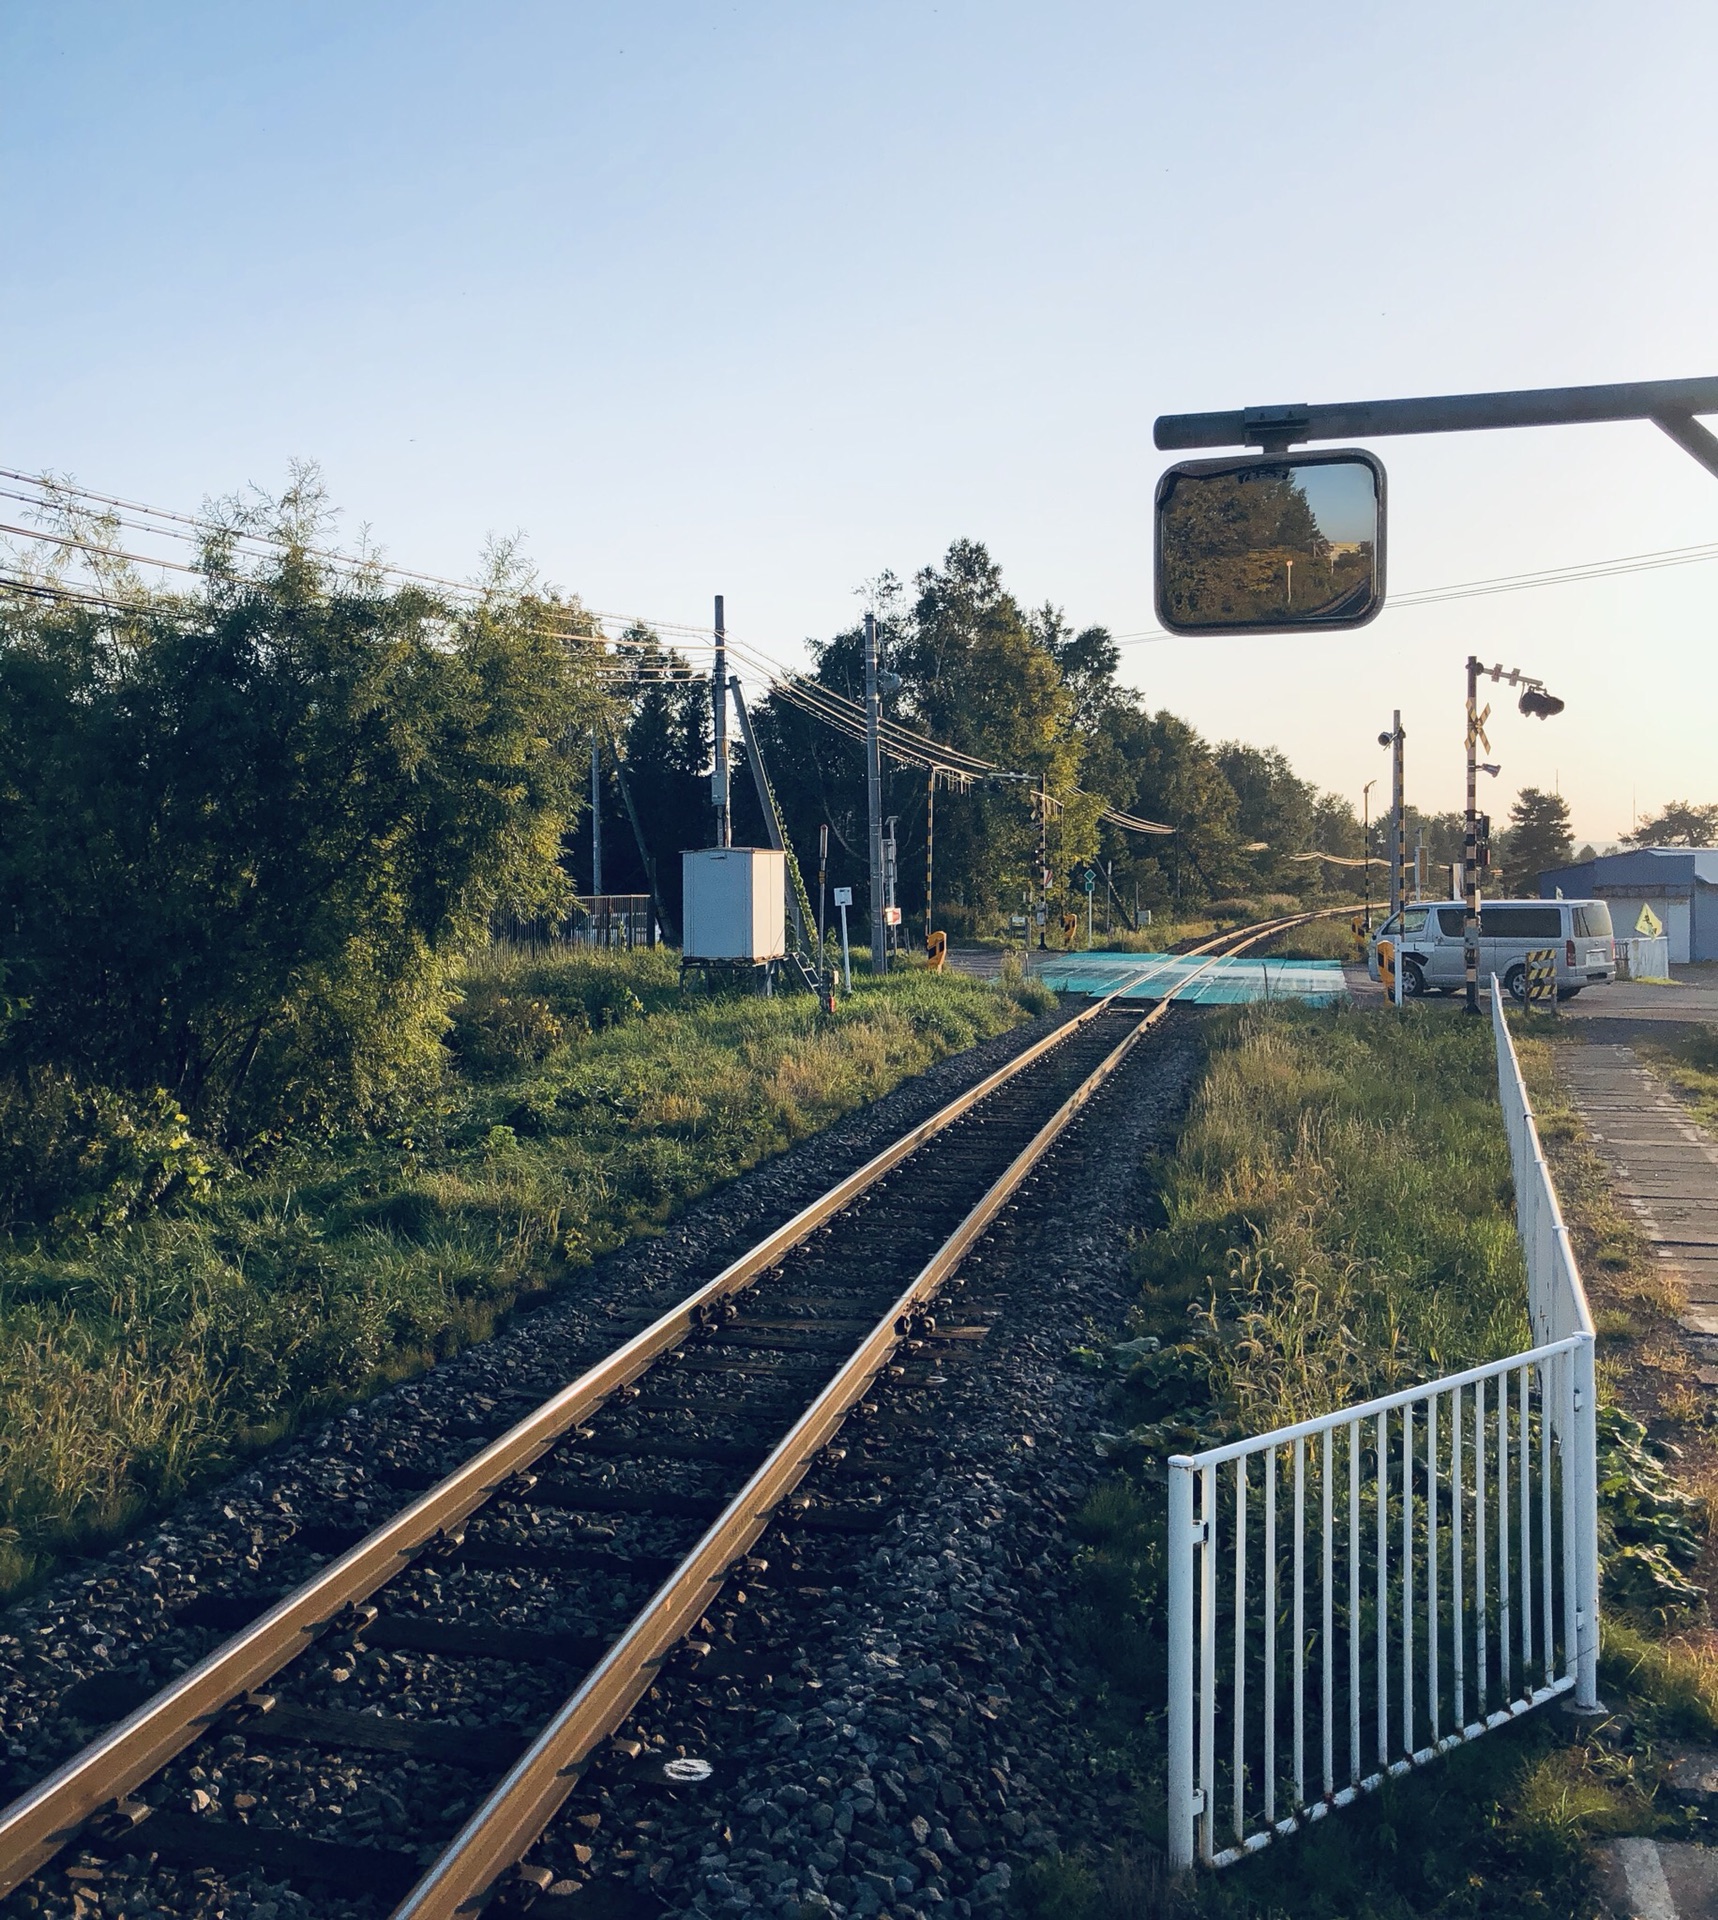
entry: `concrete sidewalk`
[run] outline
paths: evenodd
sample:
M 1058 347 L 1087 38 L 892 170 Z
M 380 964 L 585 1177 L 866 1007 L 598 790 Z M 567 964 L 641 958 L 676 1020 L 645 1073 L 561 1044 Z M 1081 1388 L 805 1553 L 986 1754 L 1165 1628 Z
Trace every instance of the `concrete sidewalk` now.
M 1557 1048 L 1560 1070 L 1618 1193 L 1633 1212 L 1661 1264 L 1681 1281 L 1688 1301 L 1682 1322 L 1691 1332 L 1718 1337 L 1718 1148 L 1693 1121 L 1685 1108 L 1628 1044 L 1586 1038 L 1577 1022 L 1570 1021 Z

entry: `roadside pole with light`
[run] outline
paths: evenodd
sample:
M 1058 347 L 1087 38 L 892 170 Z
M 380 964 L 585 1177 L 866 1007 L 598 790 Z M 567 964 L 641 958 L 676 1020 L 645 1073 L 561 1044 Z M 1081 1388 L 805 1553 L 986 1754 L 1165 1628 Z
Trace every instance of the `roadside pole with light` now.
M 1370 911 L 1370 845 L 1369 822 L 1369 797 L 1376 780 L 1366 782 L 1363 788 L 1363 858 L 1364 924 L 1369 934 L 1371 928 Z
M 1394 917 L 1404 905 L 1405 831 L 1404 786 L 1404 753 L 1405 733 L 1401 725 L 1400 710 L 1393 712 L 1392 730 L 1378 734 L 1379 745 L 1392 748 L 1392 829 L 1389 916 Z
M 1500 665 L 1487 668 L 1471 654 L 1466 661 L 1466 805 L 1464 843 L 1464 965 L 1467 1013 L 1479 1014 L 1478 985 L 1480 914 L 1478 891 L 1477 745 L 1483 743 L 1489 753 L 1491 745 L 1483 727 L 1491 712 L 1489 703 L 1482 713 L 1477 706 L 1479 680 L 1482 675 L 1522 688 L 1517 709 L 1528 717 L 1549 718 L 1562 711 L 1565 703 L 1545 690 L 1543 682 L 1514 668 L 1506 670 Z

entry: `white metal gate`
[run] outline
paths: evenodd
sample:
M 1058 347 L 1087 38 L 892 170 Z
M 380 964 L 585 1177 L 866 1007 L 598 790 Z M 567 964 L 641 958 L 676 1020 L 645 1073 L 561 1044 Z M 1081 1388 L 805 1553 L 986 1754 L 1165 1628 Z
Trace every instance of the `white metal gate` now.
M 1501 1101 L 1508 1133 L 1536 1347 L 1453 1376 L 1169 1463 L 1169 1851 L 1171 1867 L 1226 1864 L 1565 1691 L 1586 1707 L 1595 1703 L 1598 1633 L 1593 1326 L 1493 978 L 1491 988 Z

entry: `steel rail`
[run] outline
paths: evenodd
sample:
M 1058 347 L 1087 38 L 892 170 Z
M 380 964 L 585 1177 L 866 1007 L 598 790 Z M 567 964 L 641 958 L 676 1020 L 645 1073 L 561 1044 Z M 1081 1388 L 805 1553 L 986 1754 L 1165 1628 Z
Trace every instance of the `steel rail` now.
M 127 1796 L 202 1735 L 221 1714 L 292 1663 L 358 1605 L 398 1576 L 422 1550 L 460 1525 L 603 1404 L 702 1326 L 722 1300 L 745 1289 L 938 1133 L 1104 1013 L 1137 980 L 1130 980 L 1015 1056 L 866 1162 L 331 1563 L 75 1754 L 0 1813 L 0 1898 L 37 1872 L 74 1839 L 90 1819 Z M 1295 916 L 1213 936 L 1189 952 L 1240 951 L 1317 914 Z M 1091 1089 L 1162 1014 L 1167 1001 L 1145 1017 L 1084 1087 Z
M 929 1140 L 1108 1009 L 1113 993 L 1038 1040 L 877 1154 L 402 1510 L 77 1753 L 0 1813 L 0 1897 L 48 1863 L 95 1814 L 130 1793 L 203 1733 L 215 1718 L 300 1656 L 347 1611 L 396 1578 L 421 1550 L 465 1520 L 606 1401 L 697 1330 L 725 1297 L 741 1292 Z
M 655 1677 L 667 1654 L 710 1605 L 731 1566 L 749 1551 L 913 1327 L 915 1318 L 934 1297 L 996 1215 L 1143 1034 L 1169 1012 L 1167 997 L 1144 1015 L 1038 1131 L 874 1327 L 569 1700 L 477 1810 L 393 1915 L 393 1920 L 448 1920 L 482 1911 L 506 1872 L 529 1850 L 575 1787 L 598 1744 L 615 1732 Z

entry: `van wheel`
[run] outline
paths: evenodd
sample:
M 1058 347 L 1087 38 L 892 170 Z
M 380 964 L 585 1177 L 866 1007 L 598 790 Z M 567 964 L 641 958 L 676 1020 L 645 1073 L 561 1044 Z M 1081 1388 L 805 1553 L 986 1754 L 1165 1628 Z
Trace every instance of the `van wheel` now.
M 1404 963 L 1403 982 L 1404 998 L 1424 997 L 1428 991 L 1422 967 L 1410 959 Z
M 1526 970 L 1524 965 L 1517 964 L 1508 970 L 1503 981 L 1504 988 L 1518 1004 L 1525 1004 L 1526 992 Z

